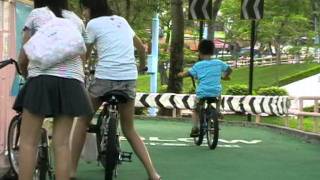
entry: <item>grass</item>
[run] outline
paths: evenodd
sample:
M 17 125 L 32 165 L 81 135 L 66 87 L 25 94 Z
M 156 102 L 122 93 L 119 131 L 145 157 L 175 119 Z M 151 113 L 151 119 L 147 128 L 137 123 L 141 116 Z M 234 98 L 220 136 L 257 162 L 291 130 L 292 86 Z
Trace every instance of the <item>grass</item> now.
M 285 119 L 284 117 L 268 116 L 266 117 L 262 117 L 261 122 L 262 123 L 280 126 L 285 126 Z M 314 122 L 312 117 L 304 117 L 303 126 L 304 126 L 302 130 L 308 132 L 313 132 L 314 128 Z M 226 115 L 225 117 L 224 115 L 224 120 L 229 121 L 245 121 L 247 120 L 247 116 L 235 115 Z M 289 127 L 294 129 L 298 129 L 298 120 L 294 118 L 290 117 L 289 120 Z M 318 125 L 318 130 L 320 130 L 320 122 Z M 252 121 L 255 121 L 253 116 Z
M 253 88 L 256 89 L 262 87 L 267 87 L 271 86 L 275 84 L 281 79 L 305 70 L 309 69 L 314 68 L 320 65 L 315 63 L 307 63 L 303 64 L 294 64 L 274 66 L 259 67 L 255 67 L 254 70 Z M 234 70 L 231 76 L 231 81 L 222 81 L 224 93 L 226 89 L 229 85 L 240 84 L 248 84 L 249 74 L 249 68 L 245 67 L 235 69 Z M 150 76 L 148 75 L 143 75 L 139 77 L 137 84 L 137 92 L 149 92 Z M 183 93 L 187 93 L 193 88 L 192 83 L 190 78 L 185 78 L 184 81 Z M 160 88 L 160 78 L 158 74 L 158 83 Z

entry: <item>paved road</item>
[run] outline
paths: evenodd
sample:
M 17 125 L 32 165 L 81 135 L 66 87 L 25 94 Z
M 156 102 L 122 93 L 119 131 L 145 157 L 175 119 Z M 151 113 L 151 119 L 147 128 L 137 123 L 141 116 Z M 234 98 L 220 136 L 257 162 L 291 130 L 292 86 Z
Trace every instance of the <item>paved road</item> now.
M 320 149 L 320 145 L 309 144 L 295 138 L 265 129 L 229 126 L 222 126 L 219 146 L 215 151 L 210 150 L 205 146 L 202 147 L 194 146 L 191 139 L 186 138 L 189 132 L 190 127 L 190 123 L 184 122 L 178 122 L 147 120 L 137 120 L 136 123 L 138 129 L 147 144 L 154 162 L 165 180 L 205 180 L 209 179 L 228 180 L 232 179 L 243 180 L 253 179 L 256 180 L 268 180 L 272 179 L 281 180 L 318 180 L 320 176 L 320 158 L 319 153 Z M 124 164 L 120 166 L 118 180 L 147 180 L 146 174 L 142 166 L 135 156 L 133 162 Z M 89 164 L 82 162 L 79 171 L 79 180 L 101 180 L 103 177 L 103 169 L 94 162 Z M 124 140 L 123 147 L 127 150 L 132 150 Z
M 318 74 L 295 82 L 285 86 L 283 86 L 288 92 L 290 96 L 320 96 L 320 74 Z M 305 106 L 309 106 L 313 105 L 313 102 L 311 101 L 305 101 Z M 296 106 L 296 104 L 293 104 L 293 106 Z

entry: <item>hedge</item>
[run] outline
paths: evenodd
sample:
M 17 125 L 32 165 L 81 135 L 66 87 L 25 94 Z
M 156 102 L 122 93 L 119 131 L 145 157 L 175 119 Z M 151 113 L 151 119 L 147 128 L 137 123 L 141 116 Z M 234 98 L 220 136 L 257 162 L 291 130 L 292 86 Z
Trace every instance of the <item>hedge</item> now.
M 320 66 L 318 66 L 313 68 L 312 68 L 295 74 L 291 76 L 283 78 L 279 80 L 279 86 L 283 86 L 291 83 L 305 78 L 308 77 L 315 75 L 319 73 L 320 73 Z

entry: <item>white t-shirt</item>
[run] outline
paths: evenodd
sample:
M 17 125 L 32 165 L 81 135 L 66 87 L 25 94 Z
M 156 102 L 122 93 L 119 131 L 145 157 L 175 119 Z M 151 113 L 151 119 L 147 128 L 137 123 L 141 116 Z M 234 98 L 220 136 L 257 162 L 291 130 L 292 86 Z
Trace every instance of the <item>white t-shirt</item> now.
M 96 72 L 95 76 L 100 79 L 117 80 L 133 80 L 137 79 L 137 68 L 135 60 L 133 39 L 135 34 L 131 27 L 125 19 L 119 16 L 114 15 L 112 16 L 106 16 L 95 18 L 89 21 L 86 28 L 87 32 L 87 43 L 96 45 L 98 56 L 98 62 L 96 66 Z
M 84 76 L 82 61 L 79 55 L 78 57 L 71 59 L 66 60 L 53 66 L 48 69 L 44 70 L 37 66 L 34 62 L 30 61 L 28 68 L 28 77 L 35 77 L 41 75 L 49 75 L 61 77 L 65 78 L 76 79 L 83 82 Z M 32 35 L 42 26 L 47 22 L 51 20 L 53 16 L 49 9 L 46 7 L 41 8 L 37 8 L 31 11 L 25 23 L 25 27 L 31 31 Z M 76 24 L 79 30 L 83 35 L 84 39 L 86 37 L 85 32 L 85 28 L 83 23 L 81 19 L 77 15 L 70 11 L 64 10 L 63 9 L 62 14 L 63 17 L 69 19 Z

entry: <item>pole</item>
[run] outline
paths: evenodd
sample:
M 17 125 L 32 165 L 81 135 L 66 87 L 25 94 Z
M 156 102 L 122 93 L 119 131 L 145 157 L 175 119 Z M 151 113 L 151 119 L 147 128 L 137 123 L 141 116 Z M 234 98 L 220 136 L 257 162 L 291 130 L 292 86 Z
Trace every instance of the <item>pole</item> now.
M 255 41 L 256 35 L 255 37 L 256 29 L 256 21 L 254 20 L 252 20 L 251 25 L 251 35 L 250 52 L 250 62 L 249 79 L 249 85 L 248 94 L 251 95 L 252 95 L 253 87 L 253 79 L 254 63 L 254 51 Z M 248 119 L 246 120 L 251 121 L 251 116 L 252 115 L 248 114 Z
M 199 32 L 199 44 L 200 42 L 203 38 L 204 27 L 204 23 L 201 19 L 200 23 Z
M 157 93 L 157 83 L 158 67 L 158 63 L 159 45 L 159 28 L 160 24 L 159 19 L 159 15 L 157 12 L 152 20 L 152 42 L 151 61 L 153 61 L 152 64 L 152 71 L 150 81 L 150 93 Z M 156 116 L 158 111 L 157 108 L 149 108 L 149 115 L 152 116 Z
M 320 50 L 318 46 L 320 42 L 319 27 L 318 19 L 319 15 L 318 14 L 314 14 L 314 26 L 316 35 L 315 38 L 315 46 L 316 44 L 315 53 L 315 57 L 319 58 L 318 59 L 318 62 L 320 62 L 320 52 L 319 52 Z M 314 12 L 316 12 L 319 7 L 318 2 L 314 2 Z

